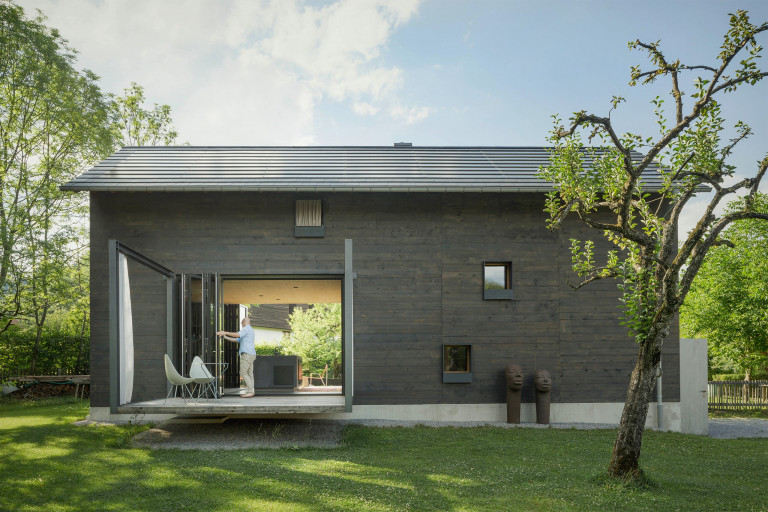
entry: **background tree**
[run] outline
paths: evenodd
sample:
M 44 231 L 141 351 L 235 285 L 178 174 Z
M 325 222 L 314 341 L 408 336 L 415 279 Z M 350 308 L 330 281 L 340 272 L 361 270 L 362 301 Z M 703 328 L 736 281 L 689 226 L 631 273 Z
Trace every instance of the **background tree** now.
M 147 110 L 144 106 L 145 99 L 143 87 L 133 82 L 129 88 L 124 90 L 123 96 L 115 97 L 111 105 L 113 120 L 113 131 L 117 144 L 118 149 L 123 146 L 144 146 L 171 145 L 175 144 L 178 134 L 173 127 L 170 106 L 154 104 L 152 110 Z
M 713 248 L 701 267 L 680 312 L 682 334 L 687 337 L 707 337 L 710 356 L 710 365 L 728 371 L 743 373 L 747 381 L 753 373 L 768 370 L 768 223 L 757 220 L 745 220 L 734 223 L 722 232 L 721 237 L 732 243 Z M 768 214 L 768 196 L 759 193 L 755 196 L 753 209 Z M 744 208 L 741 200 L 729 205 L 728 212 L 735 212 Z
M 715 65 L 689 65 L 665 58 L 658 43 L 630 42 L 629 47 L 647 52 L 652 66 L 648 72 L 633 66 L 630 85 L 652 83 L 662 76 L 671 80 L 674 116 L 667 122 L 660 97 L 653 100 L 660 134 L 655 138 L 632 133 L 618 135 L 609 116 L 601 117 L 582 111 L 574 114 L 567 129 L 560 126 L 558 118 L 550 140 L 553 146 L 551 165 L 541 170 L 541 176 L 553 183 L 554 191 L 547 197 L 546 210 L 550 215 L 549 226 L 554 229 L 572 212 L 586 224 L 604 235 L 613 247 L 599 263 L 595 259 L 593 242 L 572 240 L 573 268 L 581 279 L 576 288 L 601 279 L 618 279 L 624 323 L 640 349 L 631 377 L 608 472 L 614 477 L 640 478 L 639 459 L 648 407 L 660 368 L 661 347 L 673 321 L 707 255 L 713 247 L 726 243 L 721 234 L 732 222 L 745 219 L 768 219 L 768 215 L 755 210 L 757 191 L 768 164 L 768 155 L 759 163 L 755 176 L 725 185 L 735 177 L 735 168 L 725 162 L 736 144 L 751 133 L 744 123 L 736 123 L 736 137 L 724 145 L 721 140 L 724 123 L 716 97 L 746 84 L 753 85 L 766 76 L 755 64 L 762 51 L 755 38 L 768 29 L 768 22 L 755 27 L 744 10 L 733 14 Z M 683 209 L 704 184 L 714 190 L 703 216 L 678 248 L 677 224 Z M 654 161 L 660 163 L 664 185 L 659 192 L 647 193 L 641 178 Z M 747 193 L 740 207 L 721 216 L 715 213 L 723 198 L 741 191 Z M 689 71 L 697 76 L 691 85 L 693 92 L 689 102 L 680 84 Z M 599 149 L 583 147 L 582 133 L 598 140 Z M 624 100 L 615 96 L 612 103 L 614 109 Z
M 296 308 L 288 319 L 292 331 L 290 335 L 286 335 L 281 343 L 284 348 L 284 353 L 301 356 L 304 373 L 317 372 L 322 372 L 327 363 L 334 376 L 341 375 L 341 304 L 321 303 L 319 304 L 310 304 L 308 309 Z
M 0 310 L 0 332 L 6 331 L 14 318 L 24 315 L 35 320 L 36 340 L 32 354 L 31 367 L 34 372 L 43 327 L 50 309 L 64 300 L 68 292 L 65 280 L 66 268 L 76 260 L 76 248 L 80 233 L 78 220 L 85 214 L 84 197 L 61 192 L 57 186 L 76 175 L 87 164 L 107 155 L 112 147 L 108 105 L 97 84 L 97 77 L 90 72 L 74 69 L 75 53 L 55 30 L 44 25 L 45 18 L 40 14 L 34 19 L 27 19 L 22 8 L 4 1 L 0 6 L 0 247 L 0 289 L 3 293 Z
M 76 69 L 75 52 L 54 28 L 47 27 L 42 13 L 27 18 L 23 9 L 9 0 L 0 0 L 0 346 L 0 363 L 35 371 L 39 358 L 63 368 L 86 368 L 88 357 L 86 341 L 89 332 L 87 258 L 87 195 L 61 192 L 58 187 L 123 145 L 173 144 L 177 135 L 172 126 L 169 105 L 156 105 L 151 109 L 144 108 L 144 89 L 133 82 L 120 98 L 103 94 L 93 73 Z M 66 339 L 74 345 L 74 351 L 64 350 L 53 341 Z M 57 357 L 64 352 L 77 356 Z M 40 354 L 47 349 L 53 354 Z

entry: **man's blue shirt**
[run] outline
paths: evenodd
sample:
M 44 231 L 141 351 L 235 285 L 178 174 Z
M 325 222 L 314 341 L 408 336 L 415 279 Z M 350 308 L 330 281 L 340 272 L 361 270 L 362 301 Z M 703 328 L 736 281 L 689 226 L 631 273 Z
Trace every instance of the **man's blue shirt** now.
M 256 355 L 255 348 L 255 333 L 250 325 L 245 325 L 239 332 L 239 353 L 244 353 L 254 355 Z

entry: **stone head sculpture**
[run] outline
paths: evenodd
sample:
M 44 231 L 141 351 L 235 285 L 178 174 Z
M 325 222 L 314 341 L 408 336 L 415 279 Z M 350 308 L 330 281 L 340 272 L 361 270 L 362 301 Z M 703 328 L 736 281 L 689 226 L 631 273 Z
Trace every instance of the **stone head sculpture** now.
M 520 424 L 521 395 L 521 391 L 523 387 L 524 379 L 524 375 L 521 367 L 516 364 L 510 364 L 505 369 L 506 390 L 507 404 L 507 423 Z
M 547 370 L 539 369 L 534 373 L 534 383 L 536 390 L 536 411 L 537 423 L 542 424 L 550 424 L 550 392 L 552 384 L 552 379 L 550 374 Z
M 534 377 L 534 382 L 536 391 L 541 392 L 547 392 L 551 390 L 552 380 L 550 373 L 544 369 L 540 369 L 535 372 Z
M 506 383 L 508 388 L 515 391 L 521 390 L 523 386 L 524 379 L 524 375 L 522 369 L 519 365 L 513 364 L 506 367 L 505 371 Z

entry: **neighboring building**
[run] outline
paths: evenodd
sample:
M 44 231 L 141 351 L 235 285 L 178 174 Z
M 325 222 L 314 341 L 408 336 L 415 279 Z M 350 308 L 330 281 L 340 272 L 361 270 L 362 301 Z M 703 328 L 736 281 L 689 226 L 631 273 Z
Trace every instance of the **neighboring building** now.
M 182 413 L 271 414 L 319 414 L 323 417 L 501 421 L 506 417 L 504 368 L 513 362 L 522 366 L 528 378 L 523 391 L 523 421 L 534 421 L 532 374 L 541 367 L 552 374 L 552 421 L 618 422 L 637 349 L 619 320 L 616 282 L 597 282 L 574 293 L 569 287 L 571 237 L 593 237 L 600 248 L 607 242 L 572 218 L 558 231 L 547 230 L 543 196 L 552 188 L 535 176 L 540 166 L 549 162 L 546 148 L 516 147 L 415 147 L 403 143 L 392 147 L 132 147 L 122 149 L 61 189 L 91 192 L 91 412 L 93 418 L 115 418 L 122 414 Z M 291 304 L 341 301 L 344 312 L 344 386 L 338 401 L 324 408 L 310 405 L 280 409 L 244 400 L 235 405 L 152 406 L 167 394 L 162 355 L 169 352 L 180 370 L 194 353 L 226 359 L 212 333 L 223 304 Z M 679 336 L 676 322 L 663 348 L 665 428 L 680 429 Z M 129 267 L 134 341 L 132 347 L 120 348 L 120 278 L 122 265 Z M 649 190 L 661 184 L 653 170 L 645 179 Z M 133 383 L 122 378 L 131 362 L 134 368 Z M 235 313 L 221 322 L 237 328 Z M 655 407 L 650 407 L 649 424 L 655 424 Z
M 290 334 L 291 328 L 288 320 L 294 306 L 290 304 L 264 304 L 257 307 L 252 306 L 248 310 L 248 315 L 251 321 L 251 325 L 255 332 L 255 342 L 257 345 L 264 344 L 279 344 L 284 335 Z

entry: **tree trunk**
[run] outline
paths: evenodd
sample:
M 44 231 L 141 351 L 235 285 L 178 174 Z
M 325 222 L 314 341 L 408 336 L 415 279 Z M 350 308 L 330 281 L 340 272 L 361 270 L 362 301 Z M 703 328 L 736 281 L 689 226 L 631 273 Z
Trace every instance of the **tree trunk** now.
M 36 314 L 36 337 L 31 359 L 31 365 L 30 372 L 34 375 L 36 371 L 36 365 L 39 354 L 41 340 L 43 328 L 47 314 L 48 308 L 47 306 L 44 306 L 41 315 Z
M 36 329 L 36 335 L 35 342 L 32 353 L 31 357 L 30 368 L 30 372 L 33 376 L 36 372 L 36 365 L 38 357 L 41 338 L 42 330 L 39 326 Z
M 635 478 L 640 475 L 639 462 L 642 441 L 649 404 L 656 380 L 661 353 L 660 348 L 661 344 L 657 342 L 656 336 L 650 336 L 641 342 L 637 362 L 631 376 L 625 404 L 621 418 L 609 468 L 609 472 L 611 476 L 623 478 Z

